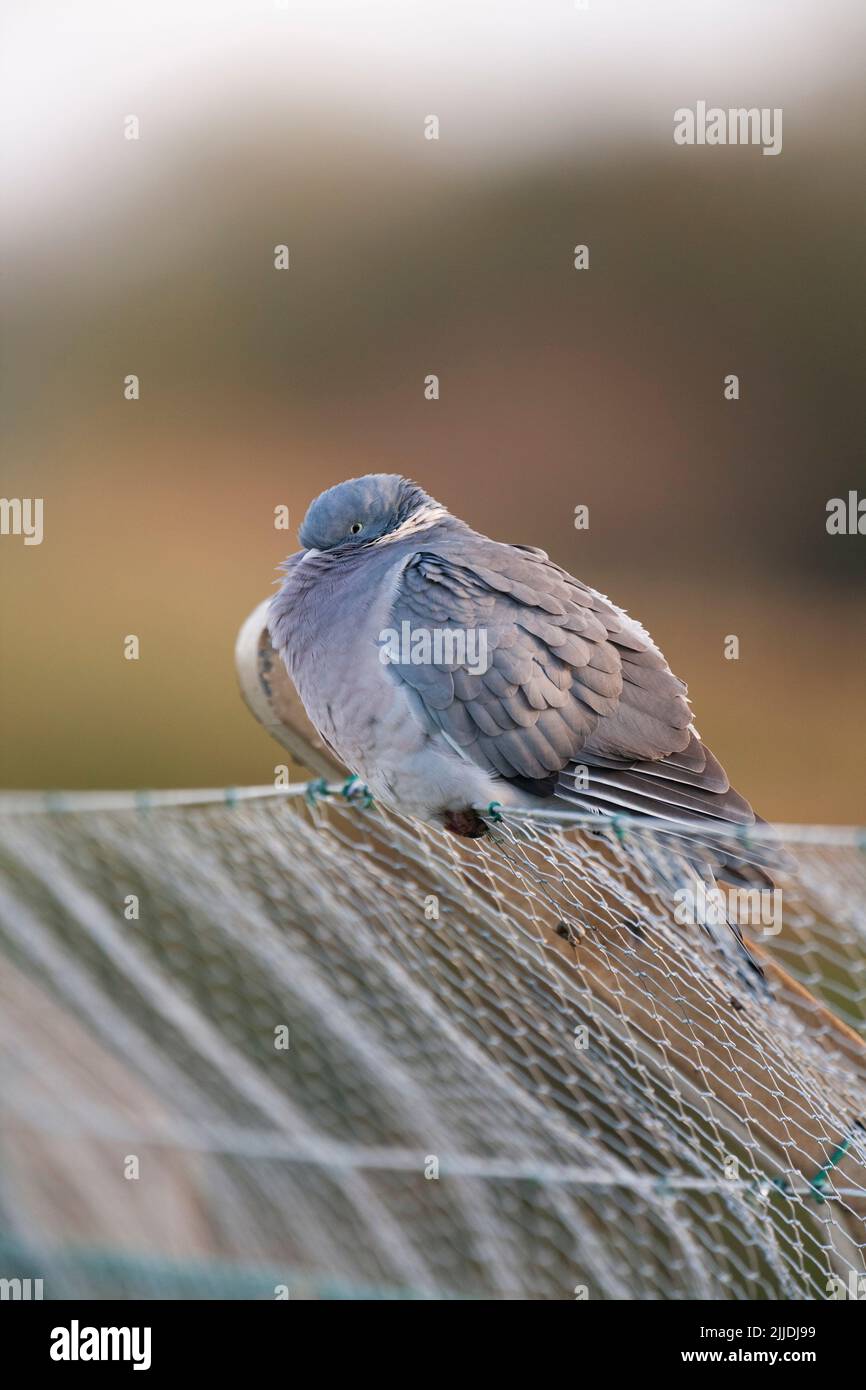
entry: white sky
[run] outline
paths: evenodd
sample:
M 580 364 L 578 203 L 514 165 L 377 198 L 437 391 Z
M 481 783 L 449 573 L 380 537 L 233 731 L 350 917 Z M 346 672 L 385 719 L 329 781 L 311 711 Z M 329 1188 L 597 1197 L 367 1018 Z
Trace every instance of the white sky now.
M 261 100 L 314 105 L 328 123 L 373 110 L 383 133 L 434 111 L 466 158 L 506 159 L 593 128 L 594 139 L 670 128 L 673 109 L 702 97 L 714 104 L 776 106 L 794 101 L 801 111 L 862 68 L 866 51 L 866 0 L 590 0 L 587 12 L 571 0 L 192 0 L 5 0 L 0 65 L 2 172 L 13 219 L 20 222 L 80 181 L 98 177 L 99 131 L 119 129 L 124 115 L 135 111 L 147 132 L 174 119 L 194 123 L 216 104 L 253 120 Z M 785 139 L 790 141 L 791 117 L 786 108 Z

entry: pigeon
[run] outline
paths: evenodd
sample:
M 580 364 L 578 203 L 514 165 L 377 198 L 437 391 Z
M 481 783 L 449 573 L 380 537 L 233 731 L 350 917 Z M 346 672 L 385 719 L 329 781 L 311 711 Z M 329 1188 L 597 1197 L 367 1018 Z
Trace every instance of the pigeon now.
M 704 830 L 706 843 L 730 828 L 754 825 L 757 818 L 695 728 L 686 689 L 643 626 L 601 593 L 569 574 L 540 549 L 494 541 L 458 519 L 417 484 L 397 474 L 372 474 L 330 487 L 311 503 L 298 533 L 302 549 L 284 562 L 282 583 L 269 608 L 268 629 L 314 727 L 335 756 L 385 805 L 470 838 L 487 832 L 486 806 L 563 806 L 595 814 L 620 814 Z M 772 882 L 760 869 L 760 845 L 738 854 L 727 839 L 719 855 L 733 881 Z

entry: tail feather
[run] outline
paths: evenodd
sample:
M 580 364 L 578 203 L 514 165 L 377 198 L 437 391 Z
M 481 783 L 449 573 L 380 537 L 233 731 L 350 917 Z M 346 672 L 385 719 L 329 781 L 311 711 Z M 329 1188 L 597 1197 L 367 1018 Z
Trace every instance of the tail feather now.
M 693 732 L 687 750 L 654 762 L 623 762 L 586 752 L 580 763 L 570 763 L 559 775 L 552 795 L 584 811 L 610 815 L 627 814 L 653 823 L 658 829 L 684 827 L 686 833 L 676 839 L 684 850 L 694 834 L 696 844 L 711 854 L 713 872 L 733 882 L 773 887 L 772 872 L 790 871 L 795 867 L 789 855 L 766 834 L 752 841 L 747 834 L 750 827 L 765 826 L 742 795 L 730 786 L 726 773 L 710 751 Z

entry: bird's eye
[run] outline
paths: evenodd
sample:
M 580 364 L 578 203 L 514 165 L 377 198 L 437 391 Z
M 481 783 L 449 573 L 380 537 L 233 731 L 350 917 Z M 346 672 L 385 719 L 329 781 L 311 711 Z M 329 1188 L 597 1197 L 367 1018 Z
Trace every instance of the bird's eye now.
M 356 522 L 351 525 L 350 530 L 351 534 L 355 535 L 359 533 L 362 529 L 362 523 Z

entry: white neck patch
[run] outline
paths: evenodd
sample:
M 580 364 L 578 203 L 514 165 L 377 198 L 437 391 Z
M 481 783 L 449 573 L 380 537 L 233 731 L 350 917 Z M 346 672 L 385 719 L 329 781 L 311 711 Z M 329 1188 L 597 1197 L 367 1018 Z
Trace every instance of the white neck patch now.
M 404 521 L 396 530 L 377 539 L 373 545 L 380 545 L 404 539 L 427 529 L 450 515 L 446 507 L 432 502 L 423 504 Z

